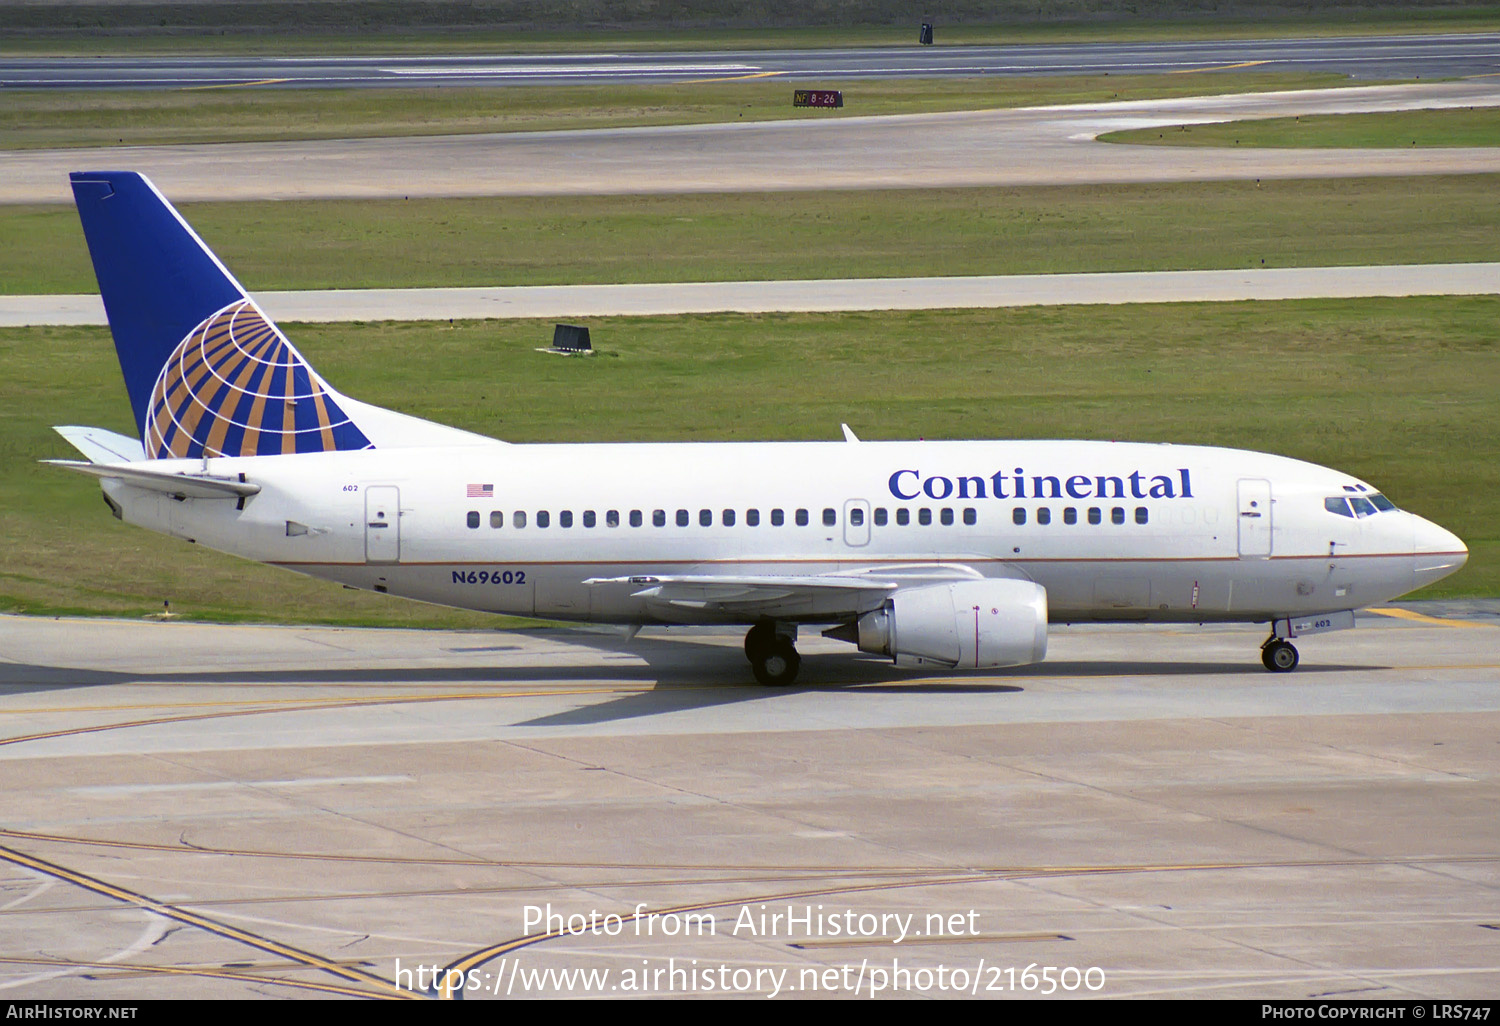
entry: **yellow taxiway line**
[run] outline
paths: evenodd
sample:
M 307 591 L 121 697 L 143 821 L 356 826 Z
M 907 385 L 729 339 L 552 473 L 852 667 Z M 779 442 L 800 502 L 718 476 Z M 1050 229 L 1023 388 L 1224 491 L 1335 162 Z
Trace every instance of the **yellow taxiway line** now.
M 198 91 L 233 88 L 284 83 L 292 80 L 284 78 L 267 78 L 267 79 L 199 86 L 183 87 L 183 91 Z
M 1443 626 L 1463 628 L 1480 628 L 1496 626 L 1492 624 L 1434 617 L 1408 610 L 1391 607 L 1372 607 L 1367 610 L 1380 615 L 1408 620 L 1420 623 Z
M 1184 74 L 1232 70 L 1257 66 L 1270 62 L 1265 60 L 1255 60 L 1245 62 L 1209 67 L 1180 69 L 1169 73 L 1172 74 Z

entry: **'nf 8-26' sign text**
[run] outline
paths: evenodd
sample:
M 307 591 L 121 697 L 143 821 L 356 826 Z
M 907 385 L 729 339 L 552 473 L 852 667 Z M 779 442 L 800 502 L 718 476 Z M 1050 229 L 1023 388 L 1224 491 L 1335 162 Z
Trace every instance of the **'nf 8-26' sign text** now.
M 795 90 L 793 103 L 794 107 L 817 107 L 842 108 L 844 105 L 841 91 L 829 90 Z

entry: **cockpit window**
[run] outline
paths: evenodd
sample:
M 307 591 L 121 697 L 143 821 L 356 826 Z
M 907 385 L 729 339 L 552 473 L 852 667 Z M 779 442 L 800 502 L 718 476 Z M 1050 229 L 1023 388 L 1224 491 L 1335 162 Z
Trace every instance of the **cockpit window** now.
M 1362 518 L 1397 509 L 1394 504 L 1380 493 L 1368 492 L 1347 496 L 1336 496 L 1325 498 L 1324 504 L 1327 511 L 1341 516 Z

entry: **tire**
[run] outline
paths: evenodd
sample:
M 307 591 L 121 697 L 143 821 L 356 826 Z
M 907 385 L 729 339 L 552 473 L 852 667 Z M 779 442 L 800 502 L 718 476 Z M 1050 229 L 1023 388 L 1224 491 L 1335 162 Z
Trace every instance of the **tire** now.
M 1295 670 L 1300 661 L 1297 649 L 1289 643 L 1284 641 L 1275 641 L 1264 648 L 1262 652 L 1262 660 L 1265 667 L 1272 672 L 1285 673 Z
M 788 686 L 794 681 L 800 669 L 800 657 L 790 639 L 783 636 L 776 636 L 767 651 L 763 652 L 760 658 L 752 658 L 752 669 L 758 682 L 767 686 Z

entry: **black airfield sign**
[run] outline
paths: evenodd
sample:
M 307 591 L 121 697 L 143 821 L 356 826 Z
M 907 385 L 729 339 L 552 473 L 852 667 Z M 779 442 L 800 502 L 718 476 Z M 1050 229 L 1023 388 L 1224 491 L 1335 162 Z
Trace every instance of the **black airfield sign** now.
M 793 103 L 794 107 L 819 107 L 842 108 L 844 105 L 841 91 L 829 90 L 795 90 Z

